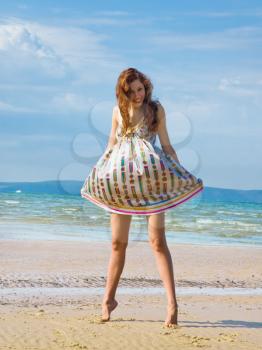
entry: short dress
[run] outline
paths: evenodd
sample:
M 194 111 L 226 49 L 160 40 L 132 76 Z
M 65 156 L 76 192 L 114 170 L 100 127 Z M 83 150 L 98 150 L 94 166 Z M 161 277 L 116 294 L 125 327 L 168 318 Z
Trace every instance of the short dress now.
M 118 127 L 116 131 L 116 137 L 117 141 L 113 146 L 108 148 L 93 167 L 85 180 L 80 192 L 82 197 L 111 213 L 115 213 L 129 215 L 148 215 L 157 214 L 173 208 L 187 201 L 201 192 L 204 188 L 202 179 L 197 178 L 176 161 L 172 156 L 167 154 L 161 149 L 155 145 L 157 133 L 149 130 L 143 118 L 138 124 L 125 134 L 123 134 L 122 127 L 122 118 L 119 107 L 116 106 L 118 114 Z

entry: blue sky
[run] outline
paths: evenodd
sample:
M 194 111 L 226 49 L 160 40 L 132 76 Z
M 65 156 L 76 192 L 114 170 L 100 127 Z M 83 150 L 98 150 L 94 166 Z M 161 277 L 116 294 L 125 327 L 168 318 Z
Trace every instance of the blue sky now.
M 241 189 L 262 189 L 261 135 L 262 125 L 262 1 L 143 1 L 75 1 L 0 1 L 0 141 L 1 163 L 0 181 L 17 181 L 64 180 L 69 179 L 84 180 L 96 158 L 101 156 L 106 146 L 111 125 L 112 109 L 115 104 L 115 85 L 119 73 L 128 67 L 135 67 L 151 77 L 154 86 L 153 97 L 159 99 L 166 111 L 169 135 L 180 161 L 187 169 L 203 179 L 205 186 Z

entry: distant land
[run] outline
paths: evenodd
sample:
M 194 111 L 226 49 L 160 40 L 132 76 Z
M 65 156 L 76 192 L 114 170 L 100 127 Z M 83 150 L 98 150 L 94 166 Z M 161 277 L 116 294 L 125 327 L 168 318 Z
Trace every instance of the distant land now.
M 83 181 L 71 180 L 58 181 L 56 180 L 49 180 L 51 181 L 29 182 L 0 182 L 0 193 L 12 193 L 21 194 L 19 193 L 28 194 L 26 193 L 44 194 L 75 195 L 80 196 L 80 190 L 83 185 Z M 205 187 L 203 192 L 201 200 L 205 201 L 232 202 L 239 202 L 262 203 L 262 190 L 250 190 L 228 189 L 212 187 Z

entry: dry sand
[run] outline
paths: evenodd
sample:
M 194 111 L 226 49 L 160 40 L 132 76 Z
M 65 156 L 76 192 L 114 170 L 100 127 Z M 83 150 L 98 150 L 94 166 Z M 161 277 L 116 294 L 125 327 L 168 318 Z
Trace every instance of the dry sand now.
M 252 247 L 236 247 L 169 244 L 173 261 L 179 308 L 179 328 L 169 329 L 164 326 L 166 307 L 166 298 L 163 291 L 151 295 L 148 288 L 162 286 L 151 249 L 147 242 L 130 242 L 127 251 L 126 262 L 116 297 L 119 303 L 118 308 L 112 312 L 110 322 L 100 322 L 102 294 L 92 292 L 94 288 L 104 288 L 108 261 L 110 254 L 110 243 L 69 242 L 57 241 L 7 241 L 0 241 L 1 266 L 0 271 L 1 282 L 0 298 L 1 302 L 0 331 L 0 349 L 193 349 L 197 348 L 210 349 L 262 349 L 262 319 L 262 295 L 186 295 L 182 292 L 183 288 L 197 287 L 204 291 L 207 287 L 220 288 L 231 288 L 245 290 L 252 287 L 256 292 L 262 285 L 262 248 Z M 136 288 L 142 288 L 149 293 L 136 294 Z M 123 294 L 125 287 L 129 287 L 128 294 Z

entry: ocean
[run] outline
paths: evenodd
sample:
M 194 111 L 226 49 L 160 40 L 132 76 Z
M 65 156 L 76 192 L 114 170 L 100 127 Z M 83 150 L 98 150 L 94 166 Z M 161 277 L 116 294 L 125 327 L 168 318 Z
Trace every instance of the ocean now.
M 23 240 L 60 240 L 83 241 L 111 241 L 110 213 L 77 195 L 40 194 L 18 193 L 0 193 L 0 239 Z M 210 201 L 204 201 L 201 194 L 192 199 L 166 212 L 166 233 L 167 241 L 174 243 L 213 245 L 262 245 L 262 204 L 252 203 L 241 203 Z M 129 233 L 129 242 L 148 241 L 147 221 L 145 216 L 133 216 Z

